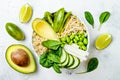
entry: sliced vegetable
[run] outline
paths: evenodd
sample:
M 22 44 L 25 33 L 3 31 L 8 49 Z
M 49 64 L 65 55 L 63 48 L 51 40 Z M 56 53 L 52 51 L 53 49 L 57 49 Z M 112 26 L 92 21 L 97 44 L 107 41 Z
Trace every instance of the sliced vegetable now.
M 25 39 L 25 36 L 21 29 L 16 25 L 12 23 L 8 22 L 10 23 L 6 23 L 5 28 L 6 26 L 6 30 L 10 36 L 19 41 L 21 41 Z
M 45 11 L 44 18 L 53 28 L 53 24 L 52 15 L 51 13 L 47 11 L 46 13 Z
M 71 15 L 71 12 L 67 12 L 62 23 L 60 28 L 59 31 L 60 33 L 62 31 L 64 27 L 66 22 Z
M 80 59 L 74 56 L 73 55 L 74 61 L 74 62 L 70 67 L 69 65 L 68 69 L 74 69 L 80 65 Z
M 83 14 L 85 14 L 85 17 L 88 23 L 92 25 L 92 28 L 94 28 L 94 20 L 92 14 L 88 11 L 87 11 Z
M 19 18 L 21 22 L 26 23 L 31 19 L 33 11 L 31 5 L 27 3 L 28 4 L 23 5 L 20 11 Z
M 60 61 L 61 63 L 65 62 L 67 58 L 67 54 L 64 50 L 63 48 L 62 52 L 62 56 L 61 54 Z
M 73 55 L 69 54 L 69 58 L 70 58 L 68 65 L 65 67 L 67 68 L 74 64 L 75 59 L 74 59 Z
M 106 34 L 102 34 L 99 36 L 98 37 L 95 42 L 95 47 L 99 50 L 101 50 L 105 48 L 111 43 L 112 39 L 112 35 L 110 34 L 104 33 Z
M 59 41 L 58 37 L 57 36 L 57 35 L 49 24 L 45 21 L 39 18 L 35 18 L 37 19 L 33 20 L 32 25 L 33 30 L 40 36 L 44 38 L 51 39 L 51 40 L 55 40 Z
M 100 25 L 98 29 L 99 31 L 101 27 L 103 23 L 104 23 L 108 20 L 110 16 L 110 12 L 106 11 L 102 13 L 101 14 L 99 18 Z
M 55 32 L 59 32 L 60 29 L 64 19 L 64 12 L 65 12 L 64 8 L 59 9 L 55 14 L 54 19 L 54 27 L 53 28 Z

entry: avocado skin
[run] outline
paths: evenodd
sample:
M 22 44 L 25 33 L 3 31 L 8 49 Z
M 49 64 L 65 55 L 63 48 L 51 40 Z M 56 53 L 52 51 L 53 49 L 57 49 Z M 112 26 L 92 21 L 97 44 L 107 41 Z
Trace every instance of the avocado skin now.
M 25 36 L 21 29 L 16 25 L 10 22 L 8 22 L 7 24 L 6 22 L 5 28 L 6 26 L 6 30 L 10 36 L 14 38 L 16 40 L 21 41 L 25 39 Z
M 7 62 L 8 62 L 9 66 L 10 66 L 15 70 L 21 73 L 25 74 L 29 74 L 35 72 L 37 70 L 37 66 L 34 56 L 30 50 L 31 49 L 29 49 L 25 46 L 21 44 L 13 44 L 9 46 L 6 51 L 5 57 Z M 9 48 L 14 47 L 12 46 L 18 47 L 16 46 L 20 46 L 26 49 L 31 53 L 29 54 L 28 54 L 30 58 L 31 61 L 32 58 L 32 60 L 34 64 L 33 63 L 34 66 L 30 72 L 28 69 L 28 72 L 23 70 L 24 71 L 19 70 L 20 65 L 19 67 L 18 65 L 18 68 L 16 68 L 13 66 L 8 58 L 9 57 L 11 57 L 6 54 L 9 54 Z M 26 67 L 22 68 L 24 69 L 25 68 L 26 70 Z M 29 66 L 30 65 L 26 66 L 29 67 Z M 31 58 L 30 56 L 31 54 Z M 13 50 L 14 50 L 14 49 L 13 48 Z M 30 63 L 31 63 L 32 62 L 30 62 Z

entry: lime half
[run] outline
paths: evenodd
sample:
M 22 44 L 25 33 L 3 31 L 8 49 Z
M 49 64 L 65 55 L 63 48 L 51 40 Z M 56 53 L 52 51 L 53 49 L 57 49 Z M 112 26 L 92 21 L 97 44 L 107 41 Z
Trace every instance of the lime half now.
M 27 2 L 25 5 L 23 5 L 20 11 L 19 17 L 21 22 L 26 23 L 29 21 L 32 15 L 32 11 L 33 13 L 32 8 Z
M 101 50 L 105 48 L 111 43 L 112 39 L 112 35 L 110 34 L 104 33 L 106 34 L 100 34 L 102 35 L 98 36 L 97 40 L 96 38 L 95 47 L 100 50 Z

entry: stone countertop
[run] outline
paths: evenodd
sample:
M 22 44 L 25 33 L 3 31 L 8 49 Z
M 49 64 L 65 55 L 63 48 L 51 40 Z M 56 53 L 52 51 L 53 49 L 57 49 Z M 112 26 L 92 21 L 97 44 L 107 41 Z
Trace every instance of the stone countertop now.
M 120 57 L 120 31 L 120 6 L 119 4 L 120 0 L 94 0 L 3 0 L 0 4 L 0 80 L 120 80 L 120 75 L 119 77 L 120 72 L 119 67 L 120 69 L 120 61 L 119 63 Z M 34 18 L 43 16 L 45 11 L 48 11 L 53 12 L 57 10 L 62 7 L 63 7 L 68 11 L 72 11 L 72 13 L 76 15 L 84 22 L 88 29 L 90 34 L 90 50 L 89 48 L 90 57 L 96 56 L 99 60 L 99 65 L 97 69 L 92 72 L 85 74 L 79 75 L 72 73 L 74 74 L 68 74 L 68 72 L 64 70 L 62 74 L 58 74 L 53 71 L 53 69 L 48 69 L 44 68 L 39 65 L 39 61 L 38 57 L 35 53 L 32 46 L 31 42 L 32 32 L 31 23 Z M 7 47 L 12 44 L 16 44 L 18 43 L 23 44 L 27 46 L 27 47 L 31 49 L 36 59 L 37 63 L 37 72 L 30 74 L 22 74 L 16 71 L 10 67 L 6 61 L 5 56 L 5 52 Z M 26 36 L 26 40 L 22 42 L 17 41 L 10 37 L 7 33 L 5 29 L 5 24 L 8 22 L 12 22 L 19 26 L 24 32 Z M 112 34 L 113 39 L 111 44 L 106 49 L 102 50 L 96 50 L 94 46 L 94 42 L 97 36 L 103 33 L 107 33 Z M 33 14 L 32 18 L 29 23 L 24 24 L 20 23 L 19 18 L 19 13 L 21 6 L 25 4 L 25 3 L 29 3 L 33 8 Z M 101 30 L 99 31 L 97 30 L 99 25 L 99 15 L 104 11 L 109 11 L 111 14 L 110 18 L 107 22 L 103 24 Z M 95 27 L 93 30 L 92 28 L 86 21 L 84 17 L 84 13 L 85 11 L 89 11 L 92 13 L 95 20 Z

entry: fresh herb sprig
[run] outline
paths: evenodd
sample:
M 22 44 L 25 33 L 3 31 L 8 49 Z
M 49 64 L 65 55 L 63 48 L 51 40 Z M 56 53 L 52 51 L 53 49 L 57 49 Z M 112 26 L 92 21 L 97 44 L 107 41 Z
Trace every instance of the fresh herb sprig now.
M 87 70 L 88 71 L 83 72 L 79 72 L 75 74 L 81 74 L 93 71 L 94 70 L 98 67 L 98 63 L 99 63 L 98 59 L 94 57 L 95 58 L 91 58 L 88 63 Z
M 92 28 L 94 28 L 94 19 L 92 15 L 89 11 L 86 11 L 84 14 L 87 21 L 91 26 L 92 24 Z
M 106 11 L 104 12 L 102 12 L 99 18 L 100 25 L 98 29 L 99 31 L 101 27 L 103 23 L 104 23 L 108 20 L 110 16 L 110 12 Z

